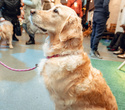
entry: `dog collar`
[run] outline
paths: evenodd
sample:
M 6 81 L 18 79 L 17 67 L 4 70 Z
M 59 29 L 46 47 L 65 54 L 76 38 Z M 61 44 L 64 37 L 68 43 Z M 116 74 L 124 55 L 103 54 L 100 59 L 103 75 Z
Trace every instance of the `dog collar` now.
M 48 59 L 57 57 L 61 57 L 69 55 L 70 54 L 61 55 L 57 54 L 52 56 L 49 56 L 45 57 Z
M 61 55 L 57 54 L 52 56 L 48 56 L 45 58 L 49 59 L 55 57 L 59 57 Z

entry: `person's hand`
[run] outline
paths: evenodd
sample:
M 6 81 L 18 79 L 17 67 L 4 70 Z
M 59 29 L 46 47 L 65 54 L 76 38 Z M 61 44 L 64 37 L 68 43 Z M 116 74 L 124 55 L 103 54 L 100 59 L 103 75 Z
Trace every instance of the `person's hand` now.
M 6 20 L 2 17 L 0 19 L 1 22 Z
M 125 32 L 125 24 L 123 24 L 119 26 L 122 27 Z

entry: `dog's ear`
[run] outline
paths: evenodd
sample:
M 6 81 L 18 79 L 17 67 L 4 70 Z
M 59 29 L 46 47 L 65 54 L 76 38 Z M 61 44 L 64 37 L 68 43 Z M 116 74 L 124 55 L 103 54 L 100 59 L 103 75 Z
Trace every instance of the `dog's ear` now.
M 81 19 L 75 15 L 69 15 L 69 16 L 66 20 L 63 25 L 60 33 L 59 38 L 61 42 L 66 41 L 73 38 L 77 38 L 81 37 L 82 32 L 81 34 L 82 30 L 81 21 Z

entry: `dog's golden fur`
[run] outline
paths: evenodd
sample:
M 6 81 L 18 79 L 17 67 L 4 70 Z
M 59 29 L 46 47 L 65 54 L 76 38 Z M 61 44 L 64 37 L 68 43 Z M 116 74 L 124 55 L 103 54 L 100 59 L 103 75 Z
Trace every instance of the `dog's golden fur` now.
M 90 60 L 86 53 L 83 50 L 83 44 L 82 46 L 83 39 L 83 35 L 82 31 L 81 20 L 71 8 L 62 5 L 58 5 L 47 11 L 38 11 L 32 10 L 32 23 L 44 32 L 48 33 L 49 37 L 47 38 L 45 43 L 43 47 L 43 50 L 46 56 L 60 55 L 58 57 L 54 57 L 44 60 L 41 61 L 41 74 L 44 78 L 45 84 L 51 96 L 55 103 L 55 109 L 58 110 L 118 110 L 116 100 L 111 91 L 109 87 L 103 77 L 100 71 L 92 67 Z
M 0 22 L 0 38 L 1 36 L 0 44 L 1 46 L 2 41 L 5 40 L 7 41 L 7 44 L 9 44 L 9 48 L 13 48 L 12 43 L 13 27 L 13 26 L 11 22 L 5 20 L 5 21 Z

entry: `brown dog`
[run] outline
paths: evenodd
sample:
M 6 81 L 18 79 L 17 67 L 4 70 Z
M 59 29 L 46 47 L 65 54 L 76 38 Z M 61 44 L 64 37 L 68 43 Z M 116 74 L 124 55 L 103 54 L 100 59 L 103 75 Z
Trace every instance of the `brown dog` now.
M 3 40 L 7 40 L 7 44 L 9 44 L 9 48 L 13 48 L 12 43 L 13 27 L 13 26 L 11 22 L 5 20 L 5 21 L 0 22 L 0 38 L 1 36 L 0 42 L 0 46 Z
M 91 35 L 92 31 L 92 30 L 93 29 L 89 28 L 83 32 L 83 37 L 89 37 Z
M 48 33 L 49 37 L 47 38 L 45 43 L 43 47 L 43 50 L 47 59 L 43 61 L 42 59 L 40 66 L 41 64 L 40 70 L 41 68 L 41 74 L 44 78 L 45 84 L 51 96 L 55 103 L 55 109 L 58 110 L 118 110 L 116 100 L 111 91 L 109 87 L 103 77 L 100 71 L 92 67 L 90 60 L 87 55 L 83 50 L 83 44 L 82 46 L 83 39 L 83 35 L 82 31 L 81 20 L 77 15 L 71 8 L 62 5 L 58 5 L 47 11 L 39 11 L 31 10 L 32 16 L 32 20 L 33 24 L 43 31 L 43 32 Z

